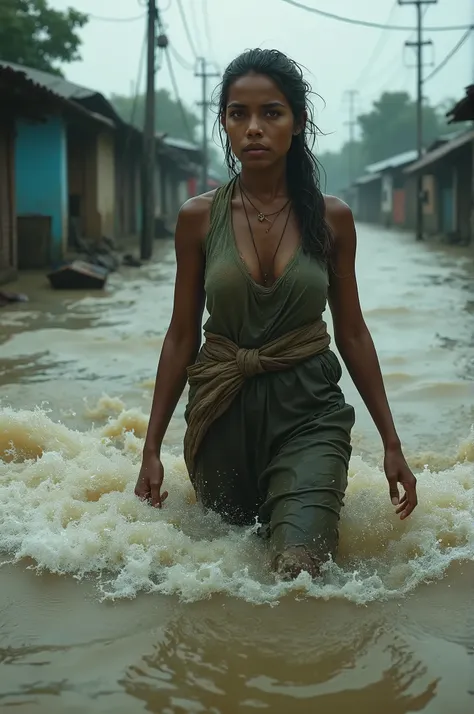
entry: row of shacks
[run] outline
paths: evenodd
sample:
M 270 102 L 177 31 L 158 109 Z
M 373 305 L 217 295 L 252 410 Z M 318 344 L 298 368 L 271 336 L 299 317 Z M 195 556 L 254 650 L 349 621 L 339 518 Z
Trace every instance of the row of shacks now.
M 143 138 L 141 132 L 121 119 L 109 101 L 101 94 L 71 83 L 61 77 L 0 61 L 0 283 L 14 278 L 18 269 L 34 269 L 58 265 L 81 243 L 109 238 L 115 240 L 134 238 L 140 234 L 142 217 L 141 172 Z M 180 205 L 195 192 L 202 161 L 201 151 L 193 144 L 158 136 L 156 146 L 156 234 L 172 228 Z
M 415 231 L 416 227 L 418 179 L 421 178 L 423 205 L 423 235 L 453 243 L 464 244 L 474 243 L 474 130 L 471 126 L 439 137 L 420 158 L 415 150 L 403 153 L 366 167 L 365 173 L 357 179 L 351 189 L 351 199 L 355 216 L 359 221 Z M 448 117 L 451 125 L 474 121 L 474 85 L 467 88 L 465 97 L 450 110 Z

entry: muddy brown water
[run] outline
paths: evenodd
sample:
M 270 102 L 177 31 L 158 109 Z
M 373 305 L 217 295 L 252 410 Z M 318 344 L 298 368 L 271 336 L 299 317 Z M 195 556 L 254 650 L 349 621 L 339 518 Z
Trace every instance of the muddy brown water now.
M 156 513 L 133 497 L 158 355 L 170 315 L 175 265 L 172 243 L 158 243 L 153 264 L 113 275 L 105 293 L 54 293 L 39 274 L 26 274 L 8 289 L 28 293 L 31 302 L 2 308 L 0 316 L 0 712 L 193 713 L 231 714 L 263 710 L 276 714 L 318 712 L 468 714 L 474 710 L 474 446 L 474 250 L 421 244 L 404 234 L 363 226 L 359 228 L 358 274 L 362 305 L 379 353 L 390 401 L 409 461 L 419 477 L 420 507 L 403 525 L 395 519 L 380 466 L 381 452 L 378 436 L 347 374 L 342 385 L 358 412 L 349 485 L 342 523 L 340 557 L 312 584 L 304 575 L 292 585 L 274 582 L 264 552 L 251 531 L 226 527 L 216 516 L 200 512 L 187 481 L 182 456 L 184 395 L 168 432 L 164 457 L 170 497 L 167 509 Z

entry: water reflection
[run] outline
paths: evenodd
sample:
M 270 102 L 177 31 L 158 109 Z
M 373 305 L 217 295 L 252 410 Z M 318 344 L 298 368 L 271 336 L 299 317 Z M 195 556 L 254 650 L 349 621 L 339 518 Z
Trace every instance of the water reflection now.
M 344 606 L 333 608 L 323 604 L 315 608 L 301 602 L 298 609 L 284 604 L 277 609 L 258 612 L 225 603 L 215 603 L 204 607 L 189 607 L 168 626 L 161 641 L 137 664 L 129 668 L 122 683 L 127 693 L 145 702 L 147 712 L 212 712 L 227 713 L 265 709 L 275 713 L 320 711 L 329 714 L 347 711 L 379 713 L 382 709 L 389 714 L 423 711 L 436 695 L 439 678 L 433 678 L 405 638 L 392 633 L 385 619 L 378 613 L 361 612 Z

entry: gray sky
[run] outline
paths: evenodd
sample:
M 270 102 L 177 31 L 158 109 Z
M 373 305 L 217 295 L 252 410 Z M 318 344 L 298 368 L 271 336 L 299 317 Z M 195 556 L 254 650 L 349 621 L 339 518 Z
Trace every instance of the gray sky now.
M 352 88 L 359 90 L 357 105 L 358 111 L 365 111 L 382 91 L 404 89 L 415 95 L 416 70 L 406 67 L 414 64 L 414 51 L 403 47 L 411 33 L 359 27 L 323 18 L 288 5 L 281 0 L 182 0 L 196 50 L 222 68 L 235 56 L 247 48 L 257 46 L 280 49 L 308 68 L 308 77 L 313 87 L 325 100 L 326 108 L 319 99 L 316 104 L 318 125 L 328 136 L 319 138 L 319 150 L 336 149 L 347 137 L 348 102 L 343 93 Z M 68 79 L 107 94 L 116 93 L 130 94 L 136 81 L 145 28 L 145 18 L 130 22 L 108 22 L 93 18 L 83 32 L 82 61 L 64 67 Z M 393 0 L 299 0 L 304 4 L 329 12 L 374 22 L 415 26 L 415 6 L 401 7 Z M 438 75 L 425 85 L 425 94 L 433 104 L 449 97 L 462 98 L 466 85 L 474 81 L 474 40 L 472 36 Z M 49 0 L 53 8 L 64 9 L 71 5 L 94 16 L 121 18 L 137 17 L 145 13 L 144 0 Z M 427 7 L 425 18 L 426 26 L 464 25 L 474 22 L 473 0 L 438 0 L 438 4 Z M 190 64 L 194 63 L 193 51 L 187 39 L 176 0 L 158 0 L 162 16 L 170 41 L 182 57 Z M 432 39 L 434 44 L 425 50 L 427 62 L 438 64 L 461 38 L 463 31 L 426 33 L 426 39 Z M 199 100 L 200 81 L 174 60 L 175 71 L 182 100 L 191 107 Z M 157 87 L 173 88 L 165 65 L 157 74 Z M 209 20 L 207 33 L 203 10 L 207 6 Z

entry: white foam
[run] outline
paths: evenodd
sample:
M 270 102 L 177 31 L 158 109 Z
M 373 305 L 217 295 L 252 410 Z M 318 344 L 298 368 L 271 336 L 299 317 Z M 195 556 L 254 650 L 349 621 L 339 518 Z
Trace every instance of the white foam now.
M 254 603 L 275 603 L 287 594 L 320 598 L 343 598 L 358 603 L 403 596 L 421 583 L 443 577 L 452 563 L 474 559 L 474 439 L 472 433 L 448 464 L 446 455 L 439 456 L 440 469 L 436 470 L 436 455 L 431 453 L 428 466 L 418 475 L 420 505 L 410 519 L 400 523 L 390 502 L 384 473 L 355 456 L 352 461 L 346 503 L 341 524 L 341 547 L 337 564 L 328 564 L 321 578 L 313 582 L 303 573 L 294 583 L 277 583 L 269 570 L 265 549 L 254 533 L 255 529 L 238 529 L 227 526 L 214 514 L 205 514 L 197 504 L 187 477 L 182 457 L 166 453 L 164 459 L 169 500 L 161 512 L 141 502 L 133 495 L 147 417 L 137 409 L 127 410 L 123 403 L 105 398 L 90 413 L 95 419 L 113 411 L 114 415 L 103 427 L 82 434 L 52 421 L 46 412 L 38 408 L 31 412 L 0 408 L 0 516 L 0 547 L 9 562 L 32 558 L 36 568 L 80 578 L 95 577 L 101 598 L 134 598 L 140 591 L 174 594 L 189 602 L 222 593 Z

